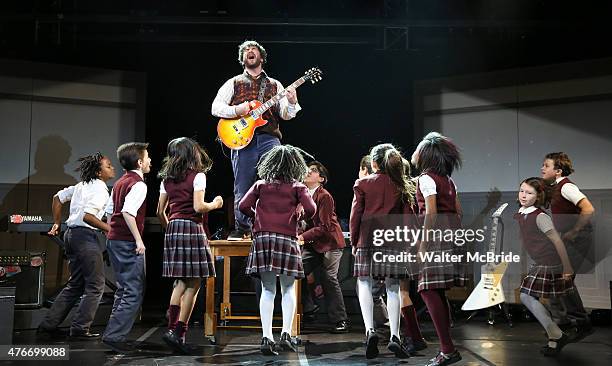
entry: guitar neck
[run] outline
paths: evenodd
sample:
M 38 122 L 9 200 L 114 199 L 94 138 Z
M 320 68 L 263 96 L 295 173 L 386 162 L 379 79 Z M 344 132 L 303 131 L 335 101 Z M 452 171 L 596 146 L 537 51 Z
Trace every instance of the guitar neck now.
M 284 97 L 286 97 L 287 89 L 291 88 L 295 90 L 300 86 L 306 81 L 303 76 L 295 81 L 285 89 L 281 91 L 264 103 L 259 107 L 252 111 L 256 116 L 260 116 L 277 103 Z
M 488 251 L 493 253 L 494 255 L 495 253 L 496 244 L 497 238 L 497 230 L 499 217 L 494 217 L 493 219 L 493 223 L 491 231 L 491 239 L 489 244 Z

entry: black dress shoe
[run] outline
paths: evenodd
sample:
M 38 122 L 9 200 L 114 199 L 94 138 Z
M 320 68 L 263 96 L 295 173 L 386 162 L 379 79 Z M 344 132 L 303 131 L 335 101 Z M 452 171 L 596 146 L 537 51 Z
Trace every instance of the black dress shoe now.
M 461 360 L 462 358 L 458 351 L 456 349 L 453 353 L 445 354 L 441 352 L 434 358 L 430 359 L 428 364 L 426 365 L 429 366 L 438 366 L 449 365 L 457 362 Z
M 566 333 L 562 333 L 561 338 L 557 339 L 549 339 L 548 344 L 541 349 L 541 353 L 545 356 L 552 357 L 557 356 L 565 345 L 571 341 Z
M 275 343 L 271 340 L 266 337 L 263 337 L 261 343 L 260 350 L 263 355 L 270 356 L 275 356 L 279 354 L 275 350 Z
M 349 322 L 347 320 L 344 320 L 337 322 L 335 326 L 330 329 L 330 332 L 336 334 L 348 333 L 350 328 Z
M 287 332 L 283 332 L 281 335 L 280 341 L 278 342 L 279 348 L 285 351 L 297 352 L 298 351 L 297 346 L 293 341 L 290 336 Z
M 118 342 L 102 339 L 102 343 L 110 348 L 115 352 L 121 354 L 127 354 L 134 353 L 138 350 L 126 342 Z
M 42 335 L 52 337 L 65 337 L 69 335 L 69 333 L 67 330 L 58 328 L 47 328 L 41 327 L 39 326 L 36 331 L 37 335 Z
M 86 331 L 71 331 L 70 334 L 70 338 L 73 339 L 90 340 L 99 338 L 101 335 L 98 333 L 92 333 L 88 330 Z
M 377 334 L 375 329 L 370 329 L 367 334 L 366 349 L 366 357 L 367 359 L 371 359 L 376 358 L 379 354 L 378 346 L 379 340 L 379 338 Z
M 167 330 L 162 336 L 162 340 L 174 351 L 178 353 L 186 355 L 190 354 L 191 349 L 183 342 L 173 330 Z
M 588 324 L 578 325 L 577 327 L 575 336 L 570 340 L 573 342 L 577 342 L 581 340 L 594 333 L 594 329 L 590 323 Z
M 391 339 L 389 343 L 387 348 L 392 352 L 394 353 L 396 357 L 401 359 L 408 358 L 410 357 L 410 353 L 404 346 L 398 338 L 394 335 Z

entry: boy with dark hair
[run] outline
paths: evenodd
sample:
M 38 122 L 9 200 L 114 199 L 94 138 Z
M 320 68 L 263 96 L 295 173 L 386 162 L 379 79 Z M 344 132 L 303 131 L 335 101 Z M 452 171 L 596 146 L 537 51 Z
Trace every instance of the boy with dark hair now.
M 556 230 L 562 235 L 562 239 L 566 246 L 571 263 L 575 271 L 579 272 L 586 256 L 592 248 L 592 228 L 590 221 L 595 209 L 589 200 L 568 177 L 574 171 L 572 162 L 567 154 L 563 152 L 554 152 L 546 155 L 541 168 L 541 175 L 544 180 L 553 187 L 551 206 L 552 219 Z M 580 340 L 593 332 L 589 318 L 576 287 L 556 301 L 550 301 L 551 310 L 560 326 L 576 326 L 576 332 L 574 340 Z
M 70 200 L 70 215 L 66 221 L 67 229 L 64 235 L 65 253 L 69 261 L 70 279 L 55 300 L 51 308 L 39 326 L 38 332 L 57 336 L 61 333 L 57 328 L 65 319 L 74 305 L 78 302 L 78 306 L 70 327 L 70 338 L 93 339 L 99 338 L 99 334 L 90 332 L 90 328 L 104 290 L 104 272 L 103 253 L 98 243 L 100 232 L 109 232 L 109 226 L 101 220 L 104 214 L 104 206 L 109 197 L 106 182 L 115 177 L 115 171 L 109 158 L 97 153 L 79 159 L 79 169 L 81 180 L 78 184 L 62 189 L 53 197 L 52 208 L 54 223 L 47 235 L 58 236 L 61 226 L 61 217 L 62 205 Z
M 142 238 L 145 214 L 147 189 L 143 175 L 150 172 L 151 162 L 147 149 L 148 143 L 131 142 L 121 145 L 117 151 L 118 159 L 126 172 L 114 185 L 106 210 L 109 217 L 110 230 L 107 239 L 107 248 L 117 281 L 117 290 L 115 294 L 115 299 L 107 327 L 103 335 L 103 343 L 118 353 L 125 353 L 133 351 L 133 347 L 126 343 L 126 338 L 132 327 L 141 305 L 143 298 L 145 275 L 145 246 Z
M 316 205 L 316 212 L 312 219 L 306 220 L 306 230 L 297 239 L 305 243 L 302 253 L 305 274 L 307 275 L 313 272 L 316 267 L 323 266 L 325 274 L 322 282 L 328 314 L 328 320 L 335 325 L 329 330 L 333 333 L 347 333 L 349 329 L 349 324 L 342 293 L 338 279 L 338 270 L 345 245 L 342 231 L 335 212 L 335 204 L 332 196 L 324 187 L 329 178 L 329 174 L 324 165 L 316 160 L 308 164 L 309 172 L 304 181 Z M 314 308 L 309 291 L 304 291 L 303 301 L 306 307 Z

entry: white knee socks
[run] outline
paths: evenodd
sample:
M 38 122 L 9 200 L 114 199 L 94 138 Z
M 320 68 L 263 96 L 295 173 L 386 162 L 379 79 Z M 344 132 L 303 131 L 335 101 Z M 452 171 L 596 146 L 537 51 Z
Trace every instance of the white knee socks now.
M 387 306 L 389 318 L 390 333 L 390 337 L 396 336 L 400 340 L 399 330 L 400 324 L 400 310 L 401 306 L 399 292 L 400 287 L 398 279 L 386 278 L 385 283 L 387 290 Z
M 276 293 L 276 274 L 272 272 L 264 272 L 260 274 L 262 286 L 262 290 L 261 294 L 259 308 L 260 306 L 260 317 L 262 326 L 263 336 L 273 341 L 274 341 L 272 330 L 272 321 L 274 309 L 274 301 Z
M 357 292 L 362 315 L 364 322 L 366 333 L 373 328 L 373 306 L 374 308 L 372 293 L 372 277 L 362 277 L 357 278 Z
M 281 287 L 282 295 L 282 315 L 283 321 L 282 332 L 287 332 L 285 333 L 291 334 L 291 330 L 296 306 L 295 277 L 291 277 L 284 274 L 279 275 Z

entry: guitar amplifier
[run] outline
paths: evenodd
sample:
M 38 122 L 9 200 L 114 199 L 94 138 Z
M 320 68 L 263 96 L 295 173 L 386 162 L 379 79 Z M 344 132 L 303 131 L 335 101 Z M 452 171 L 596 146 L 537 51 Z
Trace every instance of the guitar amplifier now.
M 10 251 L 0 251 L 0 287 L 12 287 L 16 288 L 15 295 L 15 308 L 38 308 L 42 306 L 43 301 L 45 257 L 46 253 L 42 252 Z

